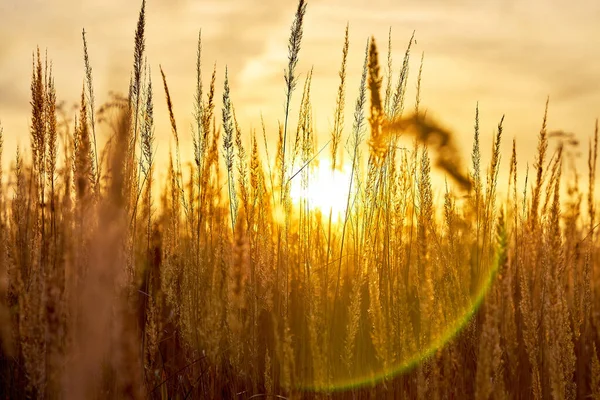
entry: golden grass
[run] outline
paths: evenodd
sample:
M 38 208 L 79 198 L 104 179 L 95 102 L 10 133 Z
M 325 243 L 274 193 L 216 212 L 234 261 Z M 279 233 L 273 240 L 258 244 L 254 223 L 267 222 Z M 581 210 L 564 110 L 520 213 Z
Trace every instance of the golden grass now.
M 285 119 L 276 132 L 267 132 L 263 121 L 264 160 L 256 132 L 243 132 L 236 117 L 226 68 L 220 123 L 215 115 L 216 66 L 207 92 L 202 87 L 202 41 L 198 35 L 192 160 L 189 173 L 182 167 L 175 111 L 164 71 L 160 69 L 175 147 L 175 159 L 170 151 L 167 183 L 161 189 L 154 176 L 156 150 L 152 77 L 145 55 L 145 1 L 141 8 L 135 36 L 133 71 L 128 97 L 96 109 L 87 39 L 83 31 L 85 80 L 77 119 L 59 126 L 57 100 L 51 64 L 43 63 L 38 50 L 34 56 L 31 89 L 31 149 L 25 154 L 18 148 L 11 170 L 0 174 L 0 398 L 481 398 L 600 398 L 600 311 L 597 307 L 600 277 L 595 188 L 599 124 L 589 144 L 587 193 L 565 174 L 575 174 L 568 150 L 577 144 L 566 141 L 549 157 L 548 102 L 539 136 L 532 191 L 528 194 L 528 175 L 518 180 L 516 140 L 509 160 L 500 155 L 504 116 L 500 120 L 491 141 L 491 162 L 482 169 L 479 104 L 476 109 L 471 166 L 464 168 L 452 132 L 425 114 L 421 106 L 422 54 L 414 112 L 405 113 L 412 36 L 395 83 L 390 31 L 386 72 L 381 73 L 376 39 L 368 40 L 350 134 L 344 135 L 349 27 L 345 31 L 330 148 L 331 169 L 340 168 L 342 151 L 347 151 L 351 169 L 344 217 L 336 223 L 330 211 L 314 209 L 307 198 L 291 201 L 291 180 L 299 179 L 303 188 L 311 187 L 309 167 L 320 155 L 312 122 L 312 70 L 304 83 L 295 138 L 288 127 L 307 3 L 300 0 L 291 30 L 285 81 Z M 434 196 L 432 166 L 449 177 L 442 200 Z M 507 197 L 498 194 L 498 171 L 509 162 Z M 96 132 L 106 128 L 113 135 L 104 149 L 97 150 Z M 279 138 L 276 150 L 266 148 L 269 134 Z M 413 139 L 413 148 L 400 147 L 401 137 Z M 0 168 L 5 154 L 0 126 Z

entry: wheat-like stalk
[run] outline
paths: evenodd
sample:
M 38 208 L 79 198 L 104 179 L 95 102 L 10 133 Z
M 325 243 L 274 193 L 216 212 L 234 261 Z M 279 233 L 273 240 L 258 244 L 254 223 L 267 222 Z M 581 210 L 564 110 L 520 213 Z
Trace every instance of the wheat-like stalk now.
M 323 398 L 598 398 L 598 253 L 595 194 L 598 128 L 589 142 L 585 188 L 573 153 L 577 140 L 559 130 L 552 130 L 546 105 L 530 189 L 529 164 L 522 162 L 515 137 L 509 157 L 502 155 L 501 141 L 508 127 L 501 118 L 492 136 L 484 137 L 479 102 L 476 106 L 469 169 L 463 168 L 460 136 L 427 112 L 425 60 L 422 52 L 413 100 L 407 101 L 410 57 L 416 43 L 414 32 L 396 70 L 392 58 L 392 29 L 388 32 L 387 63 L 382 71 L 374 37 L 367 40 L 358 91 L 350 120 L 346 114 L 347 87 L 351 80 L 349 23 L 345 30 L 332 125 L 325 143 L 320 143 L 312 100 L 321 95 L 316 66 L 307 70 L 297 110 L 291 99 L 301 75 L 299 56 L 305 23 L 306 1 L 299 1 L 289 38 L 285 74 L 285 117 L 274 129 L 261 117 L 262 141 L 252 126 L 247 131 L 232 98 L 233 69 L 225 68 L 223 92 L 218 88 L 216 62 L 207 88 L 202 83 L 202 35 L 198 32 L 190 150 L 180 133 L 165 71 L 160 67 L 166 106 L 156 110 L 150 64 L 146 57 L 146 3 L 142 0 L 135 37 L 134 60 L 127 98 L 113 94 L 110 101 L 96 108 L 86 31 L 82 31 L 85 76 L 78 110 L 70 116 L 58 100 L 53 63 L 37 51 L 32 55 L 30 147 L 19 146 L 7 170 L 1 159 L 7 152 L 0 126 L 0 397 L 63 398 Z M 350 180 L 340 195 L 345 205 L 341 221 L 334 221 L 333 211 L 316 207 L 311 198 L 325 158 L 331 159 L 333 177 L 349 162 Z M 169 113 L 172 151 L 163 150 L 157 124 L 161 112 Z M 563 138 L 563 144 L 549 154 L 551 141 Z M 446 187 L 437 188 L 437 174 L 442 174 Z M 161 183 L 161 156 L 168 156 Z M 222 96 L 221 114 L 216 115 L 217 96 Z M 311 196 L 295 195 L 295 184 Z M 507 166 L 508 181 L 497 180 Z M 490 144 L 489 159 L 480 148 Z

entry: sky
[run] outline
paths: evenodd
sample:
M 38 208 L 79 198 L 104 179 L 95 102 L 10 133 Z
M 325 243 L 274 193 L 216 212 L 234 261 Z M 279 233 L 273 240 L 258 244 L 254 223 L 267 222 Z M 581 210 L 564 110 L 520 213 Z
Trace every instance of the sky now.
M 422 52 L 424 56 L 421 98 L 421 107 L 455 132 L 466 165 L 471 151 L 475 108 L 479 102 L 484 161 L 489 159 L 492 134 L 504 114 L 503 168 L 507 170 L 512 139 L 516 137 L 520 168 L 533 163 L 546 97 L 550 96 L 549 129 L 575 133 L 584 146 L 580 150 L 586 156 L 588 138 L 592 135 L 596 117 L 600 115 L 600 2 L 583 0 L 393 0 L 309 0 L 298 69 L 302 82 L 310 68 L 314 68 L 312 95 L 316 128 L 321 144 L 327 140 L 332 126 L 345 26 L 350 24 L 350 42 L 346 102 L 348 122 L 355 102 L 367 38 L 374 35 L 379 46 L 381 64 L 385 64 L 388 33 L 391 27 L 395 76 L 399 71 L 405 49 L 413 30 L 416 38 L 409 80 L 409 108 L 413 104 L 417 73 Z M 259 127 L 262 113 L 270 136 L 275 138 L 278 121 L 284 119 L 284 70 L 287 64 L 287 41 L 297 2 L 293 0 L 148 0 L 146 16 L 147 56 L 155 88 L 161 89 L 159 64 L 167 75 L 181 138 L 190 138 L 194 91 L 197 32 L 202 28 L 204 81 L 207 86 L 214 62 L 217 66 L 219 100 L 226 66 L 229 72 L 232 98 L 243 132 Z M 0 120 L 4 128 L 6 156 L 18 145 L 29 146 L 29 101 L 32 53 L 38 45 L 52 59 L 58 97 L 70 106 L 78 100 L 84 77 L 81 30 L 86 29 L 97 104 L 107 101 L 109 91 L 126 93 L 133 59 L 133 39 L 141 1 L 107 0 L 0 0 Z M 162 89 L 154 93 L 158 143 L 167 144 L 171 137 Z M 297 114 L 301 94 L 298 89 L 293 98 L 293 114 Z M 182 154 L 192 154 L 189 140 L 183 140 Z M 159 158 L 169 150 L 159 145 Z

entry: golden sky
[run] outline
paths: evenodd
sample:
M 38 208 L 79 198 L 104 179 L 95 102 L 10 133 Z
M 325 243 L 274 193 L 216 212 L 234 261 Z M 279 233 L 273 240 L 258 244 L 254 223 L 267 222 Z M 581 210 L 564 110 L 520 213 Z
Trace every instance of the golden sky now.
M 600 110 L 600 2 L 583 0 L 498 0 L 476 1 L 448 0 L 309 0 L 298 69 L 302 80 L 314 65 L 312 97 L 318 132 L 324 143 L 331 129 L 345 24 L 350 23 L 350 45 L 346 120 L 350 121 L 359 82 L 366 39 L 373 34 L 378 40 L 381 56 L 385 58 L 388 30 L 392 28 L 395 72 L 397 76 L 410 35 L 415 30 L 418 44 L 414 47 L 409 96 L 412 105 L 421 51 L 425 53 L 422 89 L 422 106 L 456 132 L 465 158 L 470 154 L 475 104 L 480 103 L 484 160 L 488 155 L 491 135 L 502 114 L 506 114 L 503 166 L 508 162 L 512 138 L 516 136 L 521 166 L 527 161 L 532 162 L 546 97 L 550 96 L 549 128 L 576 133 L 586 146 Z M 195 60 L 198 29 L 203 31 L 203 74 L 207 84 L 214 61 L 218 68 L 218 88 L 222 87 L 225 64 L 229 68 L 233 101 L 244 132 L 260 126 L 260 112 L 264 114 L 270 134 L 276 135 L 277 121 L 283 118 L 284 87 L 283 71 L 287 63 L 287 41 L 297 2 L 293 0 L 149 0 L 147 4 L 146 46 L 155 89 L 161 89 L 158 65 L 162 64 L 168 79 L 181 137 L 189 137 L 195 82 Z M 98 105 L 107 99 L 109 90 L 126 93 L 132 62 L 133 39 L 140 1 L 104 0 L 0 0 L 0 119 L 4 128 L 8 157 L 18 142 L 28 146 L 29 90 L 32 52 L 38 44 L 53 60 L 58 98 L 72 104 L 78 99 L 84 76 L 80 29 L 86 28 Z M 163 92 L 155 90 L 157 133 L 160 143 L 168 143 L 170 136 Z M 301 93 L 296 91 L 293 103 L 295 115 Z

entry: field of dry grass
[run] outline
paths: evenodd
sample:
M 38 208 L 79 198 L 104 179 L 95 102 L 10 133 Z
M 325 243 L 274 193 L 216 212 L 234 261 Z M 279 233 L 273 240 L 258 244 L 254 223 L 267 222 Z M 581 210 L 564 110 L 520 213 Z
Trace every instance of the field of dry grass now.
M 86 77 L 77 118 L 69 120 L 58 105 L 51 63 L 35 53 L 31 84 L 30 148 L 3 149 L 0 126 L 0 398 L 96 399 L 117 398 L 299 398 L 600 399 L 600 250 L 595 189 L 599 126 L 586 139 L 587 172 L 574 170 L 570 149 L 577 144 L 547 127 L 548 105 L 540 120 L 537 154 L 525 176 L 520 176 L 514 139 L 512 155 L 500 155 L 504 117 L 500 118 L 493 137 L 480 138 L 479 109 L 475 109 L 471 163 L 462 165 L 453 135 L 419 108 L 421 72 L 411 81 L 417 85 L 416 101 L 406 100 L 412 37 L 401 66 L 394 70 L 389 50 L 385 66 L 374 38 L 366 43 L 361 82 L 347 81 L 348 28 L 342 45 L 339 90 L 329 139 L 318 146 L 312 120 L 311 71 L 301 83 L 297 69 L 307 2 L 300 0 L 290 31 L 283 116 L 277 132 L 241 130 L 226 70 L 213 69 L 210 87 L 202 87 L 202 48 L 199 36 L 192 155 L 183 153 L 166 71 L 160 68 L 161 82 L 155 82 L 145 55 L 145 2 L 141 9 L 135 37 L 133 69 L 128 94 L 103 105 L 95 104 L 92 68 L 85 31 L 82 36 Z M 316 158 L 329 158 L 332 171 L 342 169 L 341 154 L 349 161 L 350 174 L 342 217 L 312 205 L 309 196 L 291 196 L 293 183 L 306 191 L 311 187 L 311 166 Z M 165 182 L 158 181 L 154 121 L 156 99 L 162 112 L 169 112 L 172 135 Z M 432 168 L 446 175 L 443 199 L 434 195 Z M 490 164 L 481 166 L 480 142 L 492 148 Z M 348 85 L 359 85 L 359 98 L 345 99 Z M 215 84 L 217 73 L 226 77 L 221 98 Z M 97 144 L 100 130 L 111 137 L 104 147 Z M 508 182 L 498 182 L 499 169 L 509 169 Z M 2 157 L 12 157 L 10 170 L 2 171 Z M 292 95 L 301 98 L 299 111 L 291 108 Z M 268 148 L 269 137 L 279 138 L 277 148 Z M 587 188 L 574 178 L 587 173 Z

